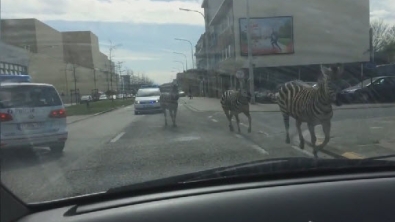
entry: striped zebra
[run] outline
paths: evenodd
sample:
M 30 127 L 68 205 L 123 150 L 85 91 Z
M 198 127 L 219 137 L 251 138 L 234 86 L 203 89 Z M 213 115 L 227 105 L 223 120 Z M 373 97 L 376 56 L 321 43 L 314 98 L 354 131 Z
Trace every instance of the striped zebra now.
M 231 132 L 233 132 L 234 131 L 232 123 L 232 119 L 233 115 L 235 116 L 237 123 L 238 131 L 240 134 L 239 117 L 239 113 L 243 113 L 248 117 L 249 125 L 248 132 L 251 132 L 251 117 L 249 111 L 249 101 L 251 96 L 250 95 L 246 90 L 228 90 L 224 92 L 223 93 L 221 99 L 221 104 L 225 114 L 229 122 L 229 127 Z
M 343 65 L 337 64 L 328 68 L 321 65 L 322 79 L 318 84 L 318 88 L 314 88 L 302 82 L 296 81 L 287 82 L 281 87 L 276 95 L 276 101 L 278 104 L 282 113 L 286 131 L 286 143 L 290 143 L 289 128 L 289 116 L 292 116 L 296 121 L 296 126 L 300 141 L 299 147 L 303 150 L 305 141 L 302 134 L 301 127 L 302 122 L 306 122 L 311 136 L 311 141 L 314 151 L 314 155 L 317 159 L 317 151 L 323 148 L 328 143 L 330 138 L 331 120 L 333 116 L 332 103 L 336 101 L 338 89 L 336 86 L 336 82 L 344 71 Z M 325 138 L 322 144 L 316 146 L 315 125 L 322 125 Z
M 174 84 L 170 92 L 162 92 L 159 99 L 160 105 L 164 113 L 165 121 L 165 126 L 167 126 L 167 114 L 166 110 L 169 110 L 169 113 L 172 120 L 173 126 L 174 127 L 176 127 L 176 116 L 178 108 L 178 104 L 179 94 L 178 86 L 175 84 Z

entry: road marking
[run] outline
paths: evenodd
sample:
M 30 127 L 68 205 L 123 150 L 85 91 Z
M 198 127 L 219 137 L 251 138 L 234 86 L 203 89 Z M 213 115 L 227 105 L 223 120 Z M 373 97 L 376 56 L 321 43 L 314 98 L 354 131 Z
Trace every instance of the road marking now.
M 211 119 L 213 117 L 214 116 L 209 116 L 207 117 Z
M 292 146 L 293 149 L 294 147 L 294 149 L 307 155 L 310 157 L 314 157 L 314 155 L 306 150 L 304 149 L 300 149 L 300 148 L 296 146 Z
M 215 119 L 210 119 L 214 122 L 219 122 Z
M 356 153 L 352 152 L 346 152 L 342 154 L 342 156 L 347 158 L 350 159 L 364 159 L 364 157 Z
M 180 137 L 173 140 L 175 141 L 182 142 L 186 142 L 194 140 L 200 140 L 201 138 L 202 137 L 194 136 L 183 136 L 185 137 Z
M 382 129 L 384 127 L 370 127 L 370 129 Z
M 109 142 L 113 143 L 120 139 L 125 133 L 126 132 L 122 132 L 120 133 Z
M 269 154 L 266 150 L 261 147 L 257 145 L 251 145 L 251 147 L 255 150 L 256 150 L 261 153 L 265 155 L 268 155 Z

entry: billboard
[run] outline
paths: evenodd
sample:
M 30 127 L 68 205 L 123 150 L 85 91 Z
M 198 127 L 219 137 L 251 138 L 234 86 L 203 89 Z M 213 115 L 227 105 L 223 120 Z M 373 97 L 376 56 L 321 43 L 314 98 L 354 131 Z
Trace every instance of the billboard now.
M 257 56 L 279 54 L 290 54 L 294 53 L 293 23 L 293 16 L 282 16 L 280 17 L 250 18 L 250 31 L 252 48 L 252 55 Z M 240 50 L 242 56 L 248 56 L 247 31 L 247 18 L 239 18 L 240 34 Z

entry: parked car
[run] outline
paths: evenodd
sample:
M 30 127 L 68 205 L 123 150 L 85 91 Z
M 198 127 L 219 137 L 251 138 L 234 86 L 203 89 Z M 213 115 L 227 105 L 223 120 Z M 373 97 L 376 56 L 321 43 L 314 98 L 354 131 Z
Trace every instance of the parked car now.
M 369 79 L 367 79 L 356 85 L 345 89 L 340 93 L 338 97 L 340 101 L 345 103 L 358 102 L 395 102 L 395 76 L 382 76 Z
M 99 100 L 107 100 L 108 99 L 107 95 L 103 94 L 101 96 L 100 94 Z
M 186 95 L 186 93 L 185 92 L 181 90 L 180 92 L 179 90 L 179 96 L 181 97 L 185 97 Z
M 93 100 L 92 96 L 90 95 L 83 95 L 80 100 L 80 103 L 92 102 Z
M 2 148 L 27 147 L 38 146 L 48 146 L 52 152 L 59 153 L 63 152 L 68 135 L 66 120 L 66 111 L 63 103 L 57 91 L 53 85 L 37 83 L 0 83 L 0 135 L 1 133 L 0 146 Z
M 116 97 L 116 99 L 123 99 L 124 97 L 124 95 L 122 94 L 118 94 Z
M 159 89 L 160 88 L 142 88 L 138 90 L 135 100 L 134 106 L 135 110 L 134 113 L 137 115 L 143 112 L 162 111 L 162 108 L 160 107 L 159 98 L 161 93 Z

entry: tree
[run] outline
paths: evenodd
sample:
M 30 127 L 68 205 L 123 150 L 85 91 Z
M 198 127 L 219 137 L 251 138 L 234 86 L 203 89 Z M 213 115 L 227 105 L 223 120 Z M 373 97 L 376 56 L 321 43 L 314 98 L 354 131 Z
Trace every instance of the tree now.
M 391 63 L 395 62 L 395 25 L 391 25 L 385 22 L 381 19 L 377 20 L 371 21 L 372 35 L 372 44 L 373 50 L 375 57 L 375 61 L 379 63 Z

